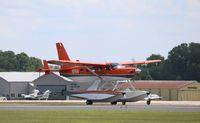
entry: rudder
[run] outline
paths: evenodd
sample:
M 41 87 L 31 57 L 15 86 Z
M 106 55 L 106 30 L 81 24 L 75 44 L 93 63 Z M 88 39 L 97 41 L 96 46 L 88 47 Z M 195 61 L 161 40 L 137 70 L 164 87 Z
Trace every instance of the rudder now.
M 70 62 L 70 59 L 65 49 L 63 44 L 61 43 L 56 43 L 56 46 L 59 60 L 69 60 Z

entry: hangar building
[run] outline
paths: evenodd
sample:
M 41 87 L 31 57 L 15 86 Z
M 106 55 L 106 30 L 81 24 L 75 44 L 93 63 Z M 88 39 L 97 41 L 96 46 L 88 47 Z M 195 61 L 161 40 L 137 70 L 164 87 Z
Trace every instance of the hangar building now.
M 39 76 L 39 74 L 35 72 L 0 72 L 0 96 L 7 97 L 7 99 L 22 99 L 21 94 L 28 94 L 29 92 L 30 83 L 34 80 L 38 78 Z
M 147 80 L 149 81 L 139 80 L 141 81 L 137 81 L 132 85 L 137 89 L 139 89 L 148 91 L 154 94 L 157 94 L 162 97 L 162 100 L 169 100 L 176 101 L 174 100 L 185 101 L 200 101 L 200 83 L 199 83 L 196 81 L 165 81 Z

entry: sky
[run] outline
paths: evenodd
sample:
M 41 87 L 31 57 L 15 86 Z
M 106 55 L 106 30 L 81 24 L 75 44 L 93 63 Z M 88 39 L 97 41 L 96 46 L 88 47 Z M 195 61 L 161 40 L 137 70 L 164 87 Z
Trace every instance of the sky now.
M 167 58 L 169 51 L 174 47 L 183 43 L 188 43 L 193 42 L 200 43 L 200 0 L 0 0 L 0 50 L 6 51 L 9 50 L 19 53 L 24 52 L 31 56 L 46 60 L 57 59 L 57 54 L 55 46 L 55 42 L 63 42 L 72 60 L 78 59 L 82 61 L 101 62 L 119 62 L 135 60 L 138 61 L 144 60 L 152 54 L 159 54 Z

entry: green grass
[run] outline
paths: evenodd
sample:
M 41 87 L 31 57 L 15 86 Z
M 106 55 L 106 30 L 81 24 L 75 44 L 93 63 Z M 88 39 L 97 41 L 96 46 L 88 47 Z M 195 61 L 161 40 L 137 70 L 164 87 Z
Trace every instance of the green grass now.
M 199 112 L 195 113 L 191 112 L 138 112 L 118 111 L 84 111 L 81 110 L 77 111 L 0 111 L 0 122 L 3 123 L 200 123 L 200 114 Z

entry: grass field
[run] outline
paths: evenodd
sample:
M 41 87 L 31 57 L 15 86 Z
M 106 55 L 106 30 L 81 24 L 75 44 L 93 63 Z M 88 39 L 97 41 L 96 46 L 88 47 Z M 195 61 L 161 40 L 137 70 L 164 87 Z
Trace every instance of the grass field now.
M 83 111 L 79 110 L 81 111 L 0 111 L 0 123 L 200 123 L 200 113 L 184 112 L 138 112 L 118 111 Z

